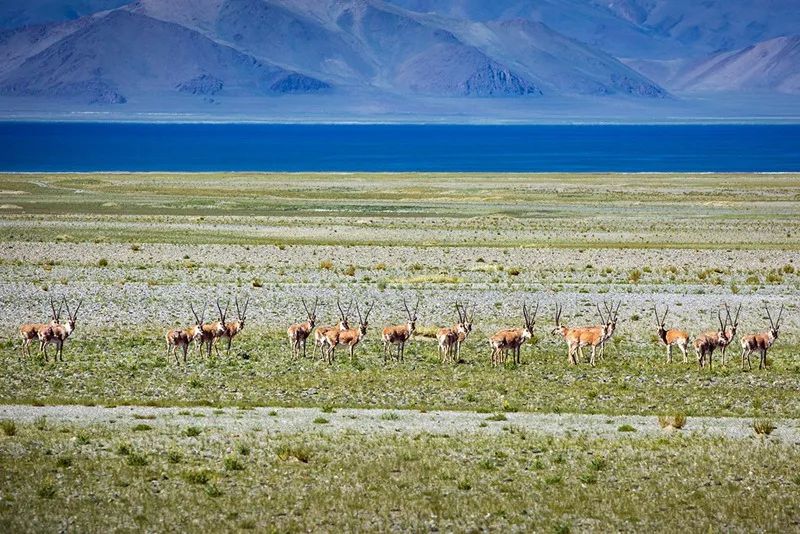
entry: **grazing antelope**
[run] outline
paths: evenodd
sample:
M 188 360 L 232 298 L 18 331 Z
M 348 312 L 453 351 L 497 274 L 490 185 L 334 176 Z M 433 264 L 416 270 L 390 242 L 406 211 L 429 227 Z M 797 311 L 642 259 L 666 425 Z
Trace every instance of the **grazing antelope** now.
M 698 335 L 693 342 L 693 346 L 697 357 L 698 365 L 700 369 L 704 368 L 707 360 L 710 369 L 713 369 L 713 352 L 720 344 L 720 340 L 725 338 L 727 325 L 727 316 L 724 323 L 720 312 L 718 309 L 718 320 L 720 328 L 718 331 L 708 331 Z
M 217 339 L 222 337 L 226 333 L 225 320 L 229 305 L 227 304 L 224 312 L 222 311 L 218 298 L 216 304 L 219 315 L 218 320 L 211 323 L 204 323 L 201 329 L 202 331 L 197 341 L 198 353 L 198 357 L 202 352 L 202 346 L 206 346 L 207 357 L 211 357 L 211 350 L 213 345 L 217 356 L 219 356 L 219 350 L 216 343 Z
M 310 312 L 304 300 L 302 297 L 301 301 L 307 316 L 307 321 L 300 323 L 293 324 L 287 329 L 287 333 L 289 340 L 293 358 L 298 357 L 302 346 L 303 357 L 306 357 L 306 341 L 314 328 L 316 321 L 316 312 L 319 299 L 315 298 L 313 307 Z
M 690 336 L 686 331 L 678 329 L 665 329 L 665 323 L 669 308 L 667 306 L 662 317 L 659 317 L 656 306 L 653 307 L 656 320 L 657 333 L 660 341 L 667 346 L 667 354 L 666 363 L 672 363 L 672 347 L 677 346 L 681 351 L 683 355 L 683 364 L 688 362 L 687 352 Z
M 63 302 L 68 314 L 68 321 L 64 324 L 49 325 L 45 328 L 39 331 L 38 335 L 44 355 L 45 362 L 48 360 L 47 347 L 50 343 L 56 345 L 56 353 L 54 357 L 54 361 L 63 361 L 63 347 L 64 343 L 75 330 L 77 317 L 78 312 L 83 301 L 81 300 L 73 313 L 70 309 L 65 297 Z
M 313 356 L 316 357 L 317 351 L 319 349 L 322 357 L 325 358 L 326 333 L 332 330 L 345 330 L 349 329 L 348 317 L 352 306 L 352 300 L 348 305 L 347 311 L 342 310 L 339 300 L 337 298 L 337 304 L 340 314 L 340 320 L 337 325 L 329 326 L 318 326 L 314 332 L 315 343 L 314 354 Z
M 582 347 L 587 346 L 591 346 L 592 350 L 590 358 L 590 365 L 595 366 L 595 358 L 597 347 L 601 346 L 609 337 L 608 332 L 611 327 L 611 320 L 604 317 L 598 305 L 597 310 L 602 322 L 601 326 L 581 327 L 571 328 L 561 323 L 561 316 L 563 309 L 560 305 L 556 305 L 555 318 L 555 326 L 551 334 L 560 334 L 564 339 L 567 344 L 568 350 L 568 361 L 570 365 L 578 365 L 578 356 L 583 359 Z
M 538 301 L 532 315 L 529 314 L 527 304 L 523 304 L 523 315 L 525 324 L 524 328 L 514 329 L 505 329 L 499 331 L 490 337 L 490 345 L 492 349 L 491 357 L 492 365 L 495 366 L 505 363 L 506 355 L 508 350 L 512 350 L 512 356 L 515 364 L 521 363 L 521 346 L 532 337 L 535 324 L 535 317 L 538 310 Z
M 724 304 L 726 312 L 726 321 L 731 327 L 724 329 L 724 335 L 718 337 L 717 345 L 721 350 L 721 362 L 724 367 L 725 364 L 725 355 L 726 349 L 732 342 L 736 335 L 738 324 L 739 315 L 741 310 L 741 303 L 738 307 L 734 318 L 732 320 L 728 305 Z
M 344 345 L 348 346 L 351 363 L 354 359 L 354 352 L 355 348 L 367 334 L 368 318 L 371 311 L 374 306 L 374 302 L 366 310 L 364 316 L 361 315 L 358 303 L 356 303 L 356 309 L 359 319 L 359 328 L 337 329 L 330 330 L 325 333 L 326 357 L 328 363 L 331 364 L 335 358 L 335 350 L 338 345 Z M 347 318 L 342 311 L 344 323 Z
M 247 308 L 249 303 L 250 297 L 248 296 L 244 304 L 243 308 L 240 309 L 238 302 L 238 297 L 235 297 L 235 304 L 237 315 L 237 320 L 235 321 L 224 323 L 225 330 L 220 336 L 215 339 L 215 343 L 222 339 L 227 339 L 227 345 L 226 354 L 229 354 L 231 349 L 232 339 L 242 331 L 245 325 Z
M 403 303 L 408 320 L 406 324 L 385 327 L 382 331 L 382 335 L 384 354 L 384 362 L 387 362 L 389 358 L 389 348 L 393 345 L 397 345 L 395 360 L 402 362 L 404 361 L 404 350 L 405 344 L 411 337 L 414 334 L 417 317 L 417 313 L 419 302 L 418 298 L 413 313 L 409 309 L 404 298 Z
M 50 326 L 56 326 L 59 324 L 60 316 L 63 306 L 63 300 L 56 312 L 52 297 L 51 296 L 50 303 L 52 312 L 50 324 L 40 323 L 25 323 L 20 326 L 19 331 L 23 341 L 21 349 L 22 355 L 26 354 L 30 358 L 30 345 L 35 340 L 39 340 L 39 332 Z M 42 353 L 43 344 L 40 342 L 39 352 Z
M 183 362 L 187 363 L 187 354 L 190 343 L 196 340 L 201 336 L 202 332 L 203 319 L 198 317 L 190 302 L 190 308 L 195 318 L 195 324 L 185 329 L 173 329 L 168 331 L 165 336 L 167 348 L 167 359 L 171 353 L 175 357 L 176 363 L 179 363 L 176 349 L 181 348 L 183 353 Z
M 437 333 L 437 338 L 440 358 L 442 363 L 449 361 L 454 362 L 459 359 L 458 349 L 459 339 L 463 334 L 465 339 L 468 334 L 467 327 L 466 310 L 463 314 L 460 304 L 456 301 L 455 306 L 458 316 L 458 323 L 452 326 L 439 329 Z
M 742 349 L 742 370 L 744 370 L 744 365 L 745 357 L 747 358 L 748 370 L 752 368 L 750 360 L 750 354 L 757 349 L 760 353 L 759 369 L 766 369 L 767 365 L 767 352 L 777 339 L 784 307 L 782 304 L 777 319 L 774 323 L 768 307 L 765 303 L 765 307 L 770 324 L 770 330 L 765 332 L 747 335 L 741 338 L 740 342 Z

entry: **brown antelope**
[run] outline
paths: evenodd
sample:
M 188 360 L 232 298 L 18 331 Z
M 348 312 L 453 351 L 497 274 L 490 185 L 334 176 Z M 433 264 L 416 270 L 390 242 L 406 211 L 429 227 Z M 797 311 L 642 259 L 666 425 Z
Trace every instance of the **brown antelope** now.
M 505 363 L 507 351 L 511 350 L 514 363 L 521 364 L 521 346 L 532 337 L 535 324 L 535 317 L 538 310 L 538 301 L 532 315 L 530 315 L 527 305 L 523 303 L 523 315 L 525 324 L 524 328 L 500 330 L 490 337 L 490 345 L 492 349 L 491 360 L 493 366 Z
M 349 329 L 348 319 L 350 310 L 352 306 L 352 301 L 348 304 L 347 313 L 342 309 L 339 301 L 337 298 L 337 304 L 340 314 L 340 320 L 337 325 L 329 326 L 318 326 L 314 331 L 315 345 L 313 357 L 316 357 L 317 351 L 319 349 L 323 358 L 325 357 L 326 333 L 332 330 L 345 330 Z
M 724 323 L 720 312 L 718 309 L 718 320 L 720 328 L 718 331 L 708 331 L 698 335 L 694 340 L 693 345 L 697 358 L 699 368 L 704 368 L 707 360 L 710 369 L 713 369 L 713 352 L 720 344 L 720 340 L 725 338 L 727 325 L 727 316 Z
M 179 364 L 177 353 L 178 348 L 182 349 L 184 363 L 187 363 L 187 354 L 189 346 L 191 342 L 197 340 L 202 334 L 203 319 L 196 314 L 190 302 L 190 308 L 195 318 L 195 324 L 185 329 L 173 329 L 168 331 L 165 336 L 167 349 L 167 359 L 170 354 L 174 355 L 177 364 Z
M 463 335 L 465 339 L 468 333 L 466 325 L 466 312 L 462 313 L 461 305 L 456 301 L 455 306 L 458 316 L 458 323 L 452 326 L 439 329 L 437 333 L 437 338 L 440 358 L 442 363 L 449 361 L 454 362 L 459 358 L 457 350 L 460 335 Z
M 667 306 L 662 317 L 660 317 L 654 304 L 654 312 L 656 320 L 657 333 L 659 340 L 667 346 L 667 352 L 666 363 L 672 363 L 672 347 L 677 346 L 683 354 L 683 364 L 688 362 L 687 352 L 690 336 L 686 331 L 678 329 L 665 329 L 665 323 L 669 308 Z
M 403 303 L 408 320 L 406 324 L 385 327 L 382 331 L 382 335 L 384 354 L 384 362 L 387 362 L 389 358 L 389 350 L 392 345 L 397 345 L 395 360 L 402 362 L 404 361 L 404 350 L 405 344 L 411 337 L 414 334 L 417 317 L 417 313 L 419 302 L 418 298 L 413 313 L 409 309 L 404 298 Z
M 721 350 L 721 361 L 722 365 L 725 365 L 725 355 L 726 349 L 732 342 L 736 335 L 738 324 L 739 315 L 741 310 L 741 303 L 738 307 L 734 318 L 732 320 L 728 305 L 724 304 L 726 312 L 726 321 L 731 327 L 724 329 L 724 335 L 718 337 L 717 345 Z
M 568 361 L 570 365 L 578 365 L 578 356 L 583 359 L 582 347 L 587 346 L 591 346 L 592 350 L 590 358 L 590 365 L 595 366 L 595 359 L 597 348 L 609 338 L 608 332 L 611 327 L 611 320 L 604 317 L 598 305 L 597 310 L 602 322 L 601 326 L 579 327 L 571 328 L 561 323 L 561 317 L 563 309 L 560 305 L 556 305 L 555 318 L 555 326 L 551 334 L 560 334 L 567 344 L 568 350 Z
M 298 357 L 302 346 L 303 357 L 306 357 L 306 341 L 314 328 L 316 321 L 316 312 L 319 299 L 315 298 L 313 307 L 310 312 L 304 300 L 302 297 L 301 301 L 307 316 L 307 321 L 300 323 L 293 324 L 287 329 L 287 333 L 289 340 L 293 358 Z
M 75 330 L 77 317 L 78 312 L 83 301 L 81 300 L 73 313 L 70 309 L 65 297 L 63 302 L 68 314 L 68 321 L 64 324 L 48 325 L 47 327 L 39 331 L 38 335 L 41 343 L 45 361 L 48 361 L 47 347 L 50 343 L 56 345 L 56 353 L 54 357 L 54 361 L 63 361 L 63 347 L 64 343 Z
M 455 360 L 460 361 L 460 352 L 462 344 L 464 343 L 472 331 L 474 319 L 475 305 L 474 303 L 472 306 L 472 313 L 468 315 L 468 310 L 466 306 L 464 306 L 463 321 L 459 330 L 455 347 L 456 353 Z
M 225 331 L 220 336 L 215 339 L 215 343 L 223 339 L 227 341 L 226 355 L 230 353 L 233 338 L 244 330 L 247 309 L 250 299 L 248 295 L 243 307 L 240 309 L 238 302 L 238 297 L 235 297 L 235 304 L 238 320 L 224 323 Z
M 604 301 L 604 306 L 608 315 L 605 317 L 601 314 L 601 320 L 604 327 L 603 337 L 600 343 L 600 351 L 599 356 L 601 360 L 604 360 L 604 351 L 606 342 L 612 337 L 615 331 L 618 320 L 618 314 L 622 301 L 620 301 L 614 309 L 613 300 L 610 305 Z M 582 359 L 582 351 L 579 349 Z M 599 311 L 599 305 L 598 307 L 598 313 Z
M 354 352 L 355 348 L 367 334 L 368 318 L 371 311 L 374 306 L 374 302 L 366 310 L 364 316 L 361 315 L 358 303 L 356 303 L 356 309 L 359 319 L 359 328 L 349 328 L 344 330 L 338 329 L 333 329 L 326 332 L 325 337 L 325 344 L 327 348 L 326 355 L 327 362 L 330 364 L 335 360 L 335 350 L 338 345 L 344 345 L 348 346 L 351 363 L 354 359 Z M 347 319 L 343 312 L 343 323 Z
M 19 329 L 20 334 L 23 340 L 22 349 L 22 355 L 26 354 L 30 358 L 30 345 L 35 340 L 39 341 L 39 332 L 50 326 L 55 326 L 59 325 L 60 316 L 63 306 L 63 300 L 56 312 L 52 297 L 51 296 L 50 303 L 52 312 L 50 324 L 42 323 L 26 323 L 21 325 Z M 43 343 L 40 342 L 39 351 L 41 354 L 43 347 Z
M 197 345 L 198 349 L 198 355 L 202 354 L 202 346 L 206 346 L 207 357 L 211 356 L 212 345 L 214 348 L 218 357 L 219 355 L 219 350 L 216 343 L 217 339 L 222 337 L 226 333 L 225 321 L 228 308 L 227 304 L 225 311 L 222 310 L 218 298 L 216 304 L 219 315 L 218 320 L 211 323 L 204 323 L 202 326 L 202 332 L 198 339 Z
M 750 354 L 757 349 L 760 353 L 759 369 L 766 369 L 767 365 L 767 352 L 774 343 L 778 336 L 784 305 L 781 306 L 777 320 L 773 322 L 768 306 L 765 303 L 765 307 L 770 324 L 770 330 L 765 332 L 747 335 L 741 338 L 740 342 L 742 349 L 742 370 L 744 370 L 745 357 L 747 358 L 748 370 L 752 368 L 750 360 Z

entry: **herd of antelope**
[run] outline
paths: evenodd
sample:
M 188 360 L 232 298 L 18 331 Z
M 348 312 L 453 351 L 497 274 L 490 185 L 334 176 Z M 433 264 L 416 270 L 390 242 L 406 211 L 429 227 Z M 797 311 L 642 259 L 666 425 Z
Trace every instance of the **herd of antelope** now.
M 318 354 L 329 364 L 334 363 L 336 347 L 347 347 L 350 359 L 354 360 L 356 347 L 367 337 L 369 316 L 375 304 L 364 303 L 363 308 L 355 303 L 358 326 L 351 327 L 352 300 L 345 309 L 337 299 L 339 322 L 333 326 L 316 325 L 318 300 L 309 308 L 305 299 L 301 299 L 307 320 L 289 326 L 287 331 L 292 358 L 307 357 L 306 343 L 313 333 L 314 357 Z M 228 321 L 229 303 L 224 308 L 216 301 L 217 320 L 205 322 L 206 304 L 198 315 L 193 305 L 189 305 L 195 322 L 188 327 L 169 330 L 165 336 L 168 359 L 172 355 L 179 365 L 178 348 L 185 363 L 191 344 L 195 344 L 197 354 L 211 357 L 212 349 L 220 356 L 219 343 L 224 341 L 229 354 L 233 338 L 244 330 L 249 296 L 241 308 L 235 296 L 236 321 Z M 733 315 L 726 303 L 723 310 L 718 310 L 719 329 L 701 333 L 693 338 L 686 330 L 665 328 L 669 307 L 660 316 L 657 306 L 653 307 L 658 339 L 667 347 L 666 362 L 671 364 L 673 345 L 681 351 L 684 363 L 688 363 L 689 344 L 694 348 L 699 368 L 712 367 L 713 354 L 718 348 L 724 366 L 726 350 L 736 337 L 741 309 L 741 304 Z M 562 306 L 555 306 L 553 335 L 561 336 L 566 344 L 568 364 L 575 365 L 584 359 L 583 348 L 591 348 L 589 364 L 595 366 L 597 357 L 603 360 L 605 346 L 616 330 L 621 303 L 604 303 L 604 311 L 596 304 L 600 324 L 572 328 L 562 323 Z M 51 319 L 50 323 L 28 323 L 21 325 L 22 353 L 30 356 L 30 344 L 38 339 L 40 352 L 48 362 L 47 346 L 56 345 L 55 361 L 63 361 L 63 347 L 66 340 L 74 333 L 78 314 L 82 301 L 72 311 L 65 297 L 57 306 L 50 298 Z M 521 364 L 521 347 L 533 337 L 539 305 L 530 308 L 527 303 L 522 306 L 523 327 L 500 330 L 489 338 L 491 366 L 504 365 L 509 352 L 515 364 Z M 441 363 L 460 361 L 461 348 L 472 332 L 475 306 L 456 302 L 457 324 L 438 329 L 436 335 Z M 404 298 L 405 323 L 384 327 L 381 334 L 384 360 L 404 361 L 405 346 L 415 333 L 419 299 L 412 310 Z M 784 309 L 782 304 L 775 320 L 765 303 L 770 328 L 763 332 L 747 335 L 740 338 L 742 370 L 752 368 L 750 357 L 753 352 L 759 352 L 759 369 L 766 368 L 767 352 L 777 339 Z M 66 306 L 67 322 L 61 323 L 61 313 Z

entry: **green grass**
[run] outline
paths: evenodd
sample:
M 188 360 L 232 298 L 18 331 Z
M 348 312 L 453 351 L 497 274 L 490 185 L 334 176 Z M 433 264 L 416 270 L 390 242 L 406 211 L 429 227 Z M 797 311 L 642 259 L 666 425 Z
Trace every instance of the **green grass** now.
M 612 414 L 687 415 L 800 418 L 800 363 L 795 357 L 798 347 L 781 338 L 769 354 L 770 369 L 742 374 L 736 360 L 723 367 L 715 362 L 713 372 L 699 372 L 695 363 L 666 365 L 660 345 L 607 347 L 606 359 L 593 368 L 586 365 L 567 367 L 562 347 L 547 335 L 535 346 L 524 346 L 521 366 L 492 369 L 479 332 L 465 344 L 460 365 L 440 365 L 434 342 L 414 339 L 406 346 L 406 364 L 384 366 L 380 341 L 372 331 L 359 348 L 355 365 L 345 356 L 331 366 L 313 359 L 291 359 L 282 331 L 266 334 L 252 329 L 244 331 L 236 341 L 238 350 L 250 358 L 190 359 L 187 367 L 166 360 L 160 340 L 150 334 L 118 333 L 113 336 L 83 331 L 65 350 L 65 362 L 44 364 L 41 359 L 21 360 L 13 350 L 0 350 L 4 378 L 0 383 L 0 402 L 9 403 L 241 407 L 250 406 L 365 407 L 387 409 L 450 409 L 503 413 L 508 411 Z M 189 387 L 194 379 L 200 380 L 200 387 Z
M 99 425 L 80 430 L 89 434 L 93 448 L 81 447 L 69 440 L 79 429 L 68 425 L 43 432 L 31 424 L 22 424 L 14 442 L 0 439 L 0 470 L 3 474 L 0 527 L 3 532 L 56 531 L 67 517 L 76 531 L 159 530 L 167 523 L 177 530 L 235 530 L 244 524 L 255 530 L 299 531 L 325 529 L 333 531 L 385 530 L 494 531 L 528 530 L 545 531 L 707 531 L 719 529 L 721 518 L 731 531 L 782 531 L 795 520 L 800 500 L 794 467 L 800 462 L 800 453 L 795 446 L 767 440 L 700 437 L 678 432 L 655 438 L 618 438 L 613 440 L 544 436 L 531 432 L 442 436 L 423 433 L 373 436 L 354 434 L 270 434 L 248 431 L 247 439 L 261 444 L 248 455 L 246 469 L 229 469 L 231 435 L 209 429 L 209 439 L 197 444 L 162 427 L 145 434 Z M 127 438 L 137 452 L 125 457 L 113 453 L 113 443 Z M 165 453 L 175 447 L 193 448 L 194 452 L 175 464 Z M 55 473 L 51 450 L 73 461 Z M 748 507 L 738 501 L 742 488 L 747 488 Z M 98 495 L 113 495 L 114 499 L 97 499 Z

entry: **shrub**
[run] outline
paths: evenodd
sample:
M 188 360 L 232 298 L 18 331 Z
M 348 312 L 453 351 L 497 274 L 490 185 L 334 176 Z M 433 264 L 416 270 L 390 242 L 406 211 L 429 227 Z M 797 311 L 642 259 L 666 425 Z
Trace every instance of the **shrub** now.
M 259 278 L 254 278 L 252 281 L 252 287 L 256 288 L 260 288 L 263 287 L 263 281 Z
M 386 264 L 382 262 L 378 262 L 374 267 L 375 271 L 376 270 L 382 271 L 386 269 Z
M 200 428 L 199 428 L 195 426 L 191 426 L 186 429 L 185 433 L 187 437 L 195 437 L 199 436 L 201 432 Z
M 14 436 L 17 432 L 17 428 L 16 423 L 12 420 L 2 420 L 0 423 L 0 428 L 2 428 L 3 433 L 7 436 Z
M 216 485 L 212 484 L 205 486 L 205 493 L 210 497 L 215 498 L 219 497 L 223 495 L 223 493 Z
M 128 455 L 132 452 L 130 444 L 122 442 L 124 443 L 118 443 L 116 450 L 117 454 L 122 455 Z
M 244 456 L 248 456 L 250 454 L 251 450 L 248 444 L 240 443 L 237 446 L 237 451 L 240 455 Z
M 244 464 L 237 457 L 233 456 L 227 456 L 224 460 L 224 466 L 227 471 L 239 471 L 244 470 Z
M 183 477 L 188 483 L 201 485 L 206 484 L 211 480 L 211 472 L 206 469 L 199 469 L 201 470 L 188 471 L 183 473 Z
M 128 465 L 133 466 L 139 467 L 148 465 L 148 459 L 142 454 L 133 452 L 128 455 L 126 460 Z
M 486 418 L 487 421 L 495 421 L 493 422 L 507 421 L 507 416 L 503 413 L 497 413 Z
M 777 272 L 769 272 L 766 277 L 766 281 L 769 283 L 780 283 L 783 281 L 783 277 Z
M 640 280 L 642 276 L 642 272 L 638 269 L 634 269 L 629 272 L 628 280 L 632 283 L 638 283 Z
M 607 465 L 607 461 L 603 458 L 594 458 L 590 461 L 589 468 L 595 471 L 600 471 L 604 469 Z
M 167 452 L 167 460 L 169 463 L 176 464 L 181 462 L 182 460 L 182 455 L 180 451 L 176 450 L 171 450 Z
M 787 274 L 792 274 L 796 271 L 795 270 L 794 266 L 790 264 L 786 264 L 782 269 L 783 272 Z
M 152 429 L 152 426 L 145 424 L 138 424 L 134 426 L 132 430 L 135 431 L 148 431 Z
M 56 462 L 56 466 L 62 468 L 66 468 L 72 466 L 73 462 L 72 458 L 67 456 L 63 456 L 58 458 Z
M 759 285 L 760 283 L 760 278 L 756 275 L 751 275 L 746 278 L 746 283 L 750 285 Z
M 322 260 L 319 265 L 320 269 L 327 270 L 332 270 L 333 268 L 333 262 L 329 260 Z
M 520 269 L 516 267 L 514 267 L 507 269 L 507 271 L 506 271 L 509 276 L 518 276 L 521 272 L 521 270 Z
M 353 265 L 348 265 L 343 272 L 346 275 L 351 277 L 355 276 L 356 272 L 356 267 Z
M 634 427 L 628 424 L 624 424 L 617 428 L 619 432 L 635 432 L 636 430 Z
M 777 428 L 772 421 L 765 419 L 761 419 L 759 420 L 754 420 L 752 425 L 755 432 L 759 435 L 769 435 Z
M 56 489 L 54 483 L 50 481 L 48 481 L 43 484 L 37 489 L 37 494 L 40 498 L 49 499 L 53 498 L 56 493 Z
M 466 480 L 460 480 L 457 484 L 457 488 L 460 490 L 464 491 L 468 491 L 472 489 L 472 486 L 470 482 Z
M 104 267 L 108 266 L 109 263 L 107 259 L 105 258 L 100 258 L 97 263 L 98 267 Z
M 400 416 L 397 413 L 393 412 L 385 412 L 381 414 L 380 419 L 390 421 L 400 420 Z
M 292 459 L 303 463 L 308 463 L 311 457 L 311 453 L 307 448 L 292 446 L 284 444 L 279 447 L 276 454 L 279 459 L 283 461 L 292 460 Z
M 670 428 L 675 429 L 680 429 L 684 427 L 686 423 L 686 416 L 682 414 L 678 414 L 676 415 L 669 415 L 659 416 L 658 420 L 660 427 L 666 429 Z
M 325 424 L 329 423 L 329 420 L 323 417 L 316 417 L 313 421 L 314 424 Z
M 141 249 L 140 245 L 136 244 L 132 244 L 130 247 L 131 250 L 135 252 L 137 252 L 141 250 Z

